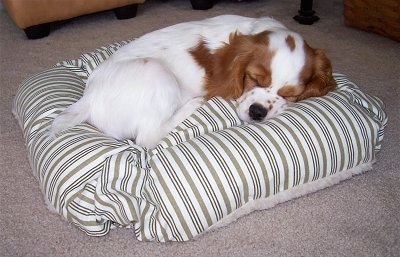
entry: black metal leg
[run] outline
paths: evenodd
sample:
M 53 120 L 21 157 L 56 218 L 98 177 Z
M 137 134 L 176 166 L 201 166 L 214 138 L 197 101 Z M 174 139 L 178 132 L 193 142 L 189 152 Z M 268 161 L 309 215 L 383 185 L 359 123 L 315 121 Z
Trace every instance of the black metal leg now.
M 300 6 L 300 10 L 298 12 L 299 14 L 293 17 L 293 18 L 301 24 L 310 25 L 314 23 L 319 20 L 319 17 L 315 15 L 315 11 L 313 11 L 313 0 L 301 0 Z

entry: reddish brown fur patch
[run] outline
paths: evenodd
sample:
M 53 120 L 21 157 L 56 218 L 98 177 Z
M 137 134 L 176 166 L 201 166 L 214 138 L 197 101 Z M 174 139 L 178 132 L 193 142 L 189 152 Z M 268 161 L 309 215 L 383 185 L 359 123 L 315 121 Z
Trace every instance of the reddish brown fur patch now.
M 255 49 L 254 54 L 258 58 L 253 58 L 246 67 L 244 83 L 244 90 L 246 91 L 256 86 L 261 87 L 268 87 L 271 83 L 272 78 L 271 75 L 271 71 L 270 66 L 273 53 L 265 50 L 260 51 L 260 49 Z
M 296 101 L 298 96 L 304 91 L 304 87 L 300 85 L 293 86 L 291 85 L 286 85 L 278 90 L 277 94 L 285 98 L 287 101 L 294 102 Z
M 305 89 L 302 94 L 297 97 L 299 101 L 310 97 L 316 97 L 325 95 L 336 88 L 336 83 L 333 77 L 332 72 L 332 67 L 330 61 L 321 49 L 314 49 L 309 46 L 305 41 L 304 44 L 304 50 L 306 53 L 306 64 L 303 69 L 301 73 L 301 78 L 304 82 L 305 86 Z
M 290 35 L 288 35 L 285 40 L 286 44 L 287 44 L 291 51 L 294 51 L 296 46 L 295 39 Z
M 326 94 L 330 91 L 336 89 L 336 83 L 332 75 L 332 70 L 331 63 L 322 50 L 312 48 L 304 41 L 304 49 L 306 57 L 305 60 L 306 60 L 302 70 L 300 74 L 300 86 L 286 86 L 282 88 L 278 91 L 278 94 L 283 97 L 287 100 L 293 102 L 305 99 L 311 97 L 315 97 L 322 96 Z
M 206 75 L 206 79 L 212 76 L 213 66 L 213 56 L 210 52 L 208 48 L 206 46 L 204 41 L 201 41 L 197 46 L 189 51 L 189 52 L 200 66 L 204 68 Z
M 197 55 L 192 53 L 197 61 L 206 69 L 207 79 L 205 87 L 206 93 L 206 98 L 210 98 L 214 96 L 220 96 L 227 99 L 234 99 L 239 97 L 250 88 L 263 85 L 268 86 L 270 82 L 270 62 L 273 55 L 268 48 L 268 35 L 270 32 L 266 31 L 255 35 L 243 35 L 237 32 L 230 35 L 229 42 L 216 50 L 212 57 L 208 56 L 203 63 Z M 197 52 L 206 52 L 199 47 Z M 212 69 L 209 65 L 212 59 Z

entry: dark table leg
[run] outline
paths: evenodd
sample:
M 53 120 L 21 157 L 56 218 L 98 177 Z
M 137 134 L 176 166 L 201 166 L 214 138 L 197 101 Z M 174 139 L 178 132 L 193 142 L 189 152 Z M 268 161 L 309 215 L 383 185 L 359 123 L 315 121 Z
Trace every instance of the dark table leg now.
M 301 24 L 310 25 L 319 20 L 319 17 L 315 15 L 315 11 L 313 11 L 313 0 L 301 0 L 300 6 L 300 10 L 298 11 L 298 15 L 294 16 L 293 18 Z

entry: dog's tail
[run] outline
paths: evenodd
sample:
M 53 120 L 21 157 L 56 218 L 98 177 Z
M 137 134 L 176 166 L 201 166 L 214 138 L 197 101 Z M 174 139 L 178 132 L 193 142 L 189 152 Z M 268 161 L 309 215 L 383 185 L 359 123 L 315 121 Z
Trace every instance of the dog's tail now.
M 82 98 L 73 104 L 57 116 L 54 120 L 49 131 L 49 137 L 55 138 L 58 133 L 66 129 L 79 124 L 88 120 L 90 115 L 89 110 L 90 110 L 88 101 Z

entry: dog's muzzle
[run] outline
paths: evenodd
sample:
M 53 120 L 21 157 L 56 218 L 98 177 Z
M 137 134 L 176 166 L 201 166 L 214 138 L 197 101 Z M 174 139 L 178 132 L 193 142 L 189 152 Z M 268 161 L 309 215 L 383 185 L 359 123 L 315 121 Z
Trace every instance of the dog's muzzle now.
M 274 117 L 279 114 L 288 106 L 288 102 L 283 98 L 270 89 L 268 88 L 256 87 L 246 92 L 240 97 L 236 101 L 236 111 L 240 119 L 246 122 L 261 122 Z

